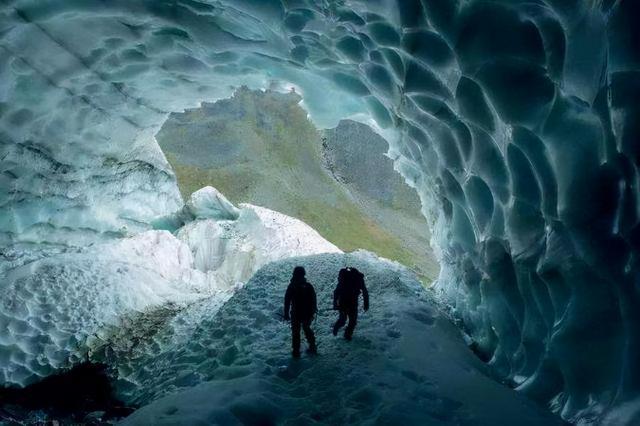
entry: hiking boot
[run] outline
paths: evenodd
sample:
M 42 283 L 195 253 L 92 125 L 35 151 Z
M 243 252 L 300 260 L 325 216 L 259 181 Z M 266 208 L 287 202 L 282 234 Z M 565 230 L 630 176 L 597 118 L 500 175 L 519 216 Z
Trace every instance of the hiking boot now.
M 293 351 L 292 353 L 292 357 L 295 358 L 300 358 L 300 352 L 298 351 Z
M 344 337 L 345 340 L 350 341 L 352 340 L 352 335 L 348 334 L 345 334 Z

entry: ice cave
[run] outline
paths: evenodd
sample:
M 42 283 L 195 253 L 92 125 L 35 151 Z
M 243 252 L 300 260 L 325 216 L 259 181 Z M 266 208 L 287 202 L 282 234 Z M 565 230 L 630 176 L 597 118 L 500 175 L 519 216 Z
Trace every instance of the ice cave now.
M 640 425 L 640 33 L 638 0 L 0 0 L 0 424 L 265 425 Z M 317 296 L 318 311 L 314 323 L 318 353 L 291 357 L 291 327 L 282 320 L 284 294 L 295 266 L 303 266 Z M 349 266 L 363 272 L 372 306 L 360 315 L 352 341 L 330 333 L 337 314 L 330 306 L 339 271 Z

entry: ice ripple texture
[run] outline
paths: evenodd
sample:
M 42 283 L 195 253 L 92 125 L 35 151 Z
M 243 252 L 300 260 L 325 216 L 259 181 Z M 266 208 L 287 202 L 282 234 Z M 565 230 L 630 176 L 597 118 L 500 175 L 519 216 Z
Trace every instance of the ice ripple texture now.
M 205 217 L 189 222 L 177 231 L 176 236 L 165 230 L 151 230 L 132 236 L 81 248 L 69 248 L 59 253 L 43 253 L 41 258 L 24 260 L 20 252 L 13 253 L 18 265 L 22 258 L 24 264 L 7 269 L 0 300 L 0 386 L 25 386 L 51 374 L 65 370 L 82 361 L 111 362 L 109 354 L 136 343 L 138 335 L 158 332 L 143 326 L 153 317 L 172 318 L 176 313 L 205 299 L 211 304 L 221 305 L 265 263 L 289 257 L 292 252 L 309 254 L 341 252 L 312 229 L 300 221 L 257 206 L 244 205 L 239 210 L 227 202 L 226 206 L 239 216 L 234 220 Z M 211 198 L 199 199 L 200 194 L 219 194 L 212 188 L 204 188 L 193 195 L 188 205 L 192 208 L 195 204 L 205 211 L 213 211 Z M 190 326 L 179 319 L 170 330 L 171 338 L 179 338 L 181 329 Z M 132 321 L 140 327 L 137 331 L 127 328 Z M 198 319 L 192 314 L 187 320 L 193 323 Z
M 319 1 L 192 1 L 118 0 L 112 1 L 8 0 L 0 12 L 0 241 L 8 245 L 20 242 L 73 241 L 77 244 L 146 230 L 151 219 L 182 206 L 173 175 L 152 138 L 169 112 L 225 97 L 240 83 L 256 88 L 296 86 L 312 119 L 322 127 L 334 127 L 341 118 L 351 117 L 375 123 L 387 139 L 398 169 L 420 194 L 443 269 L 437 285 L 497 371 L 523 391 L 549 404 L 567 419 L 596 418 L 611 407 L 636 407 L 640 388 L 639 357 L 640 347 L 638 163 L 639 159 L 640 28 L 634 21 L 640 14 L 638 1 L 443 1 L 439 0 Z

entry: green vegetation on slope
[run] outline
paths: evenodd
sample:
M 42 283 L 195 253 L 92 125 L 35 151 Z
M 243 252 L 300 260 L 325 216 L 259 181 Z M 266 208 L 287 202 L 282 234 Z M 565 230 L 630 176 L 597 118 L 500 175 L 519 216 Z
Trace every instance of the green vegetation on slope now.
M 345 252 L 363 248 L 412 267 L 416 266 L 416 255 L 403 247 L 397 237 L 391 234 L 367 217 L 356 205 L 346 198 L 339 200 L 336 204 L 332 204 L 295 195 L 291 197 L 292 205 L 288 207 L 283 206 L 279 208 L 268 206 L 288 215 L 299 218 L 317 230 L 322 236 L 336 245 Z M 247 191 L 249 185 L 253 185 L 261 177 L 257 174 L 252 178 L 248 173 L 243 180 L 238 180 L 234 174 L 196 167 L 177 163 L 172 155 L 168 153 L 168 158 L 173 167 L 179 182 L 181 193 L 186 197 L 196 190 L 207 185 L 214 186 L 229 198 L 233 203 L 248 202 L 255 202 L 239 195 Z

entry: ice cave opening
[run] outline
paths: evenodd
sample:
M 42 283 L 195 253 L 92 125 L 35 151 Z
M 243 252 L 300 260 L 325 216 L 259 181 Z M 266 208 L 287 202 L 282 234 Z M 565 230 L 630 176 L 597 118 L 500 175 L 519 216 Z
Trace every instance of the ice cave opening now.
M 303 99 L 292 87 L 287 93 L 268 89 L 264 91 L 239 87 L 232 97 L 169 115 L 155 138 L 176 175 L 176 180 L 183 198 L 206 186 L 213 186 L 233 203 L 248 203 L 268 208 L 301 220 L 345 252 L 364 249 L 401 263 L 415 271 L 425 285 L 430 286 L 438 276 L 437 262 L 430 249 L 430 236 L 417 193 L 393 167 L 393 160 L 387 156 L 388 142 L 365 123 L 343 119 L 333 129 L 317 129 L 309 119 Z
M 3 0 L 0 4 L 0 348 L 1 421 L 45 421 L 51 413 L 8 404 L 4 395 L 42 383 L 87 362 L 105 365 L 115 397 L 136 412 L 106 420 L 134 424 L 555 424 L 564 420 L 579 424 L 632 425 L 640 422 L 640 308 L 640 209 L 639 194 L 640 50 L 639 3 L 635 1 L 494 0 Z M 294 88 L 315 128 L 328 130 L 326 147 L 340 139 L 343 125 L 356 148 L 377 136 L 359 138 L 359 122 L 385 141 L 393 167 L 416 192 L 429 234 L 404 230 L 403 245 L 427 238 L 437 262 L 407 267 L 344 245 L 345 228 L 319 231 L 328 194 L 313 193 L 321 178 L 284 173 L 307 157 L 293 143 L 278 156 L 257 166 L 262 147 L 249 137 L 226 145 L 227 161 L 243 149 L 251 165 L 217 169 L 216 186 L 199 185 L 205 150 L 187 154 L 170 146 L 179 136 L 163 126 L 172 115 L 183 119 L 216 104 L 226 115 L 218 129 L 238 118 L 226 98 L 284 96 Z M 365 272 L 374 302 L 351 347 L 329 335 L 330 314 L 317 317 L 320 357 L 289 360 L 287 328 L 274 317 L 293 265 L 304 263 L 320 297 L 329 298 L 337 269 L 350 263 Z M 306 192 L 306 211 L 290 213 L 234 199 L 250 172 L 255 196 L 285 199 L 297 178 Z M 387 249 L 396 243 L 374 238 L 372 229 L 355 236 Z M 95 411 L 63 419 L 91 423 L 106 419 Z M 390 184 L 369 178 L 358 188 L 375 189 Z M 269 194 L 261 187 L 269 178 L 281 185 Z M 435 277 L 429 291 L 418 283 Z M 391 258 L 408 259 L 399 248 Z M 345 206 L 340 219 L 353 218 Z M 340 169 L 338 156 L 327 163 Z M 194 187 L 184 190 L 189 175 Z

